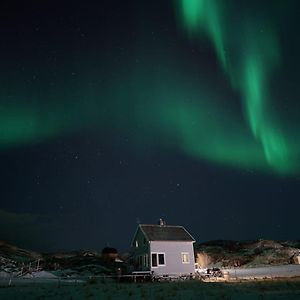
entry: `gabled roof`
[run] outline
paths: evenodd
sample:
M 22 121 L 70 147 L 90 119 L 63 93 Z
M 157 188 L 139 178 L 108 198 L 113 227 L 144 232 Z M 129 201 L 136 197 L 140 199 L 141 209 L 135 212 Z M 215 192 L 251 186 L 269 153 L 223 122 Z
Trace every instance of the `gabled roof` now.
M 195 240 L 188 232 L 183 226 L 161 225 L 154 225 L 140 224 L 139 227 L 140 229 L 143 233 L 148 241 L 195 241 Z

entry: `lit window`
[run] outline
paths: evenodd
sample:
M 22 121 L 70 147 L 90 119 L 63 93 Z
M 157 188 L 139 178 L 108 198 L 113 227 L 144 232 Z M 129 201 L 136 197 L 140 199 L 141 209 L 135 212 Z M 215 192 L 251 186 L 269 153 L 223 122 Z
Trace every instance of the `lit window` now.
M 186 264 L 190 263 L 189 254 L 190 253 L 183 253 L 181 254 L 182 258 L 182 263 Z
M 135 247 L 136 247 L 140 246 L 138 245 L 138 241 L 136 239 L 135 243 Z

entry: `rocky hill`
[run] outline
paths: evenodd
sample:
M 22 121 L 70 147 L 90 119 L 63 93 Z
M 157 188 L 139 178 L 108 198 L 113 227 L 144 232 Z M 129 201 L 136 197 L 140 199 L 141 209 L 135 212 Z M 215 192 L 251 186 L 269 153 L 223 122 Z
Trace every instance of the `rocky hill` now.
M 0 277 L 7 277 L 9 273 L 11 276 L 22 276 L 43 270 L 50 271 L 59 276 L 66 277 L 90 276 L 104 274 L 113 274 L 119 268 L 124 266 L 120 261 L 109 261 L 101 256 L 101 254 L 90 250 L 85 250 L 69 251 L 45 254 L 19 248 L 6 242 L 2 241 L 0 243 Z
M 3 258 L 13 260 L 17 262 L 24 262 L 24 263 L 41 258 L 43 256 L 39 253 L 32 251 L 19 248 L 4 241 L 0 241 L 0 257 Z
M 212 265 L 216 265 L 222 267 L 240 267 L 242 266 L 247 267 L 263 265 L 278 265 L 283 264 L 296 263 L 295 254 L 299 253 L 300 243 L 299 241 L 287 241 L 283 242 L 270 240 L 246 241 L 215 240 L 217 241 L 210 241 L 205 243 L 199 244 L 195 246 L 196 260 L 200 266 L 205 267 Z

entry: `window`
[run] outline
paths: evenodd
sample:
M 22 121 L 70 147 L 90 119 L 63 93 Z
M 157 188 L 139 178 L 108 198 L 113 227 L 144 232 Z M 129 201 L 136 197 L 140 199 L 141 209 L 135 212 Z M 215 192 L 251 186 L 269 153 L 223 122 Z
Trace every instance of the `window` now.
M 158 253 L 158 261 L 159 265 L 164 265 L 165 263 L 165 259 L 164 254 L 160 253 L 159 255 Z
M 139 244 L 137 239 L 135 242 L 135 247 L 139 247 Z
M 144 266 L 147 267 L 149 266 L 149 258 L 148 254 L 145 254 L 144 257 Z
M 165 253 L 153 253 L 151 254 L 152 262 L 152 267 L 164 266 L 165 264 Z
M 190 262 L 189 255 L 190 254 L 186 252 L 186 254 L 184 251 L 182 254 L 181 252 L 182 262 L 184 264 L 189 264 Z
M 157 254 L 156 253 L 152 253 L 152 267 L 157 267 L 158 266 L 157 261 Z

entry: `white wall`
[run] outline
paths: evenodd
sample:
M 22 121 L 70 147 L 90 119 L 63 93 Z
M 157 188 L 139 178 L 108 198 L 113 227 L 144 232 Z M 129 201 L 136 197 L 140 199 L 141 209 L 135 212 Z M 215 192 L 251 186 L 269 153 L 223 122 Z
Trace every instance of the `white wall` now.
M 194 274 L 195 270 L 195 262 L 194 255 L 193 242 L 187 242 L 165 241 L 150 241 L 150 259 L 152 252 L 157 253 L 165 253 L 165 266 L 152 267 L 151 263 L 151 271 L 154 271 L 154 274 L 162 275 L 167 274 L 169 275 L 174 274 L 178 275 L 185 274 L 190 274 L 190 273 Z M 189 263 L 182 263 L 182 253 L 189 253 Z

